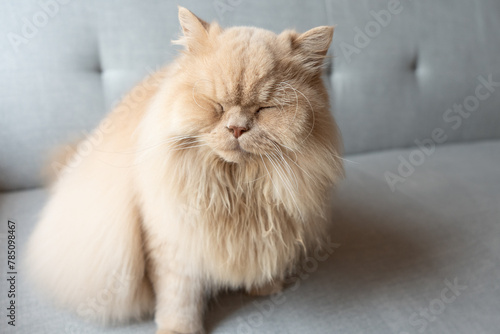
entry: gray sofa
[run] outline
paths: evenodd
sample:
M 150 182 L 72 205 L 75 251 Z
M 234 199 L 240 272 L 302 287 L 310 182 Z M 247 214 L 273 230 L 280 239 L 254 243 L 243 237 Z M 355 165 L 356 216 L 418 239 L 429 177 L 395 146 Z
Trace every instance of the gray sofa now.
M 256 299 L 237 292 L 223 294 L 210 304 L 205 323 L 210 333 L 453 333 L 500 333 L 500 2 L 496 0 L 356 0 L 301 1 L 297 0 L 195 0 L 179 2 L 206 20 L 218 20 L 223 26 L 250 25 L 278 31 L 291 27 L 303 31 L 319 25 L 337 25 L 325 78 L 329 86 L 335 114 L 344 137 L 347 177 L 339 186 L 333 204 L 329 253 L 312 255 L 299 271 L 299 278 L 281 296 Z M 50 148 L 86 134 L 136 81 L 175 57 L 176 51 L 169 42 L 178 35 L 177 2 L 145 0 L 5 0 L 0 5 L 0 219 L 2 276 L 0 302 L 0 333 L 154 333 L 154 321 L 105 328 L 89 324 L 70 313 L 57 308 L 31 288 L 22 270 L 22 256 L 27 238 L 48 195 L 41 187 L 40 170 Z M 15 327 L 8 324 L 11 284 L 7 266 L 8 220 L 16 222 Z M 105 295 L 97 297 L 96 304 L 105 302 Z

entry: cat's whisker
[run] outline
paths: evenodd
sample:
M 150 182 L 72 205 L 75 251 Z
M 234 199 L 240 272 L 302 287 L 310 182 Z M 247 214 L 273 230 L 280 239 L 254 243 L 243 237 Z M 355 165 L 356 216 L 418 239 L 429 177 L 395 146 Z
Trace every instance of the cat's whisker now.
M 295 180 L 295 186 L 297 190 L 298 188 L 298 181 L 297 177 L 295 173 L 289 164 L 286 160 L 281 149 L 278 144 L 273 141 L 270 142 L 274 145 L 275 149 L 276 147 L 276 151 L 278 154 L 278 160 L 280 160 L 282 161 L 284 165 L 291 174 L 293 177 L 294 182 Z
M 317 182 L 312 176 L 309 172 L 308 172 L 301 166 L 297 163 L 298 158 L 297 154 L 302 154 L 301 150 L 299 149 L 293 149 L 282 143 L 279 143 L 279 144 L 275 141 L 271 139 L 269 139 L 273 144 L 278 146 L 278 147 L 282 146 L 295 155 L 295 159 L 293 159 L 284 151 L 280 149 L 282 154 L 286 157 L 298 168 L 309 178 L 315 183 L 317 183 Z
M 273 185 L 273 187 L 280 196 L 279 188 L 278 188 L 274 181 L 273 175 L 269 170 L 267 167 L 267 165 L 264 160 L 262 154 L 259 154 L 263 163 L 264 168 L 265 168 L 270 179 Z M 264 153 L 264 156 L 272 163 L 268 154 L 266 153 Z M 280 199 L 281 201 L 281 198 Z
M 200 141 L 197 139 L 200 137 L 188 136 L 180 136 L 176 138 L 173 138 L 173 139 L 167 143 L 169 147 L 169 150 L 173 150 L 186 149 L 192 146 L 200 144 Z
M 270 154 L 265 154 L 270 162 L 273 166 L 275 170 L 289 194 L 292 201 L 298 212 L 299 216 L 303 219 L 302 214 L 299 208 L 294 191 L 292 190 L 292 186 L 290 180 L 286 177 L 285 172 L 281 167 L 278 162 L 273 159 Z
M 276 171 L 284 183 L 286 187 L 291 189 L 293 186 L 291 182 L 287 176 L 288 176 L 288 174 L 280 163 L 279 157 L 274 153 L 269 153 L 268 156 Z
M 294 181 L 295 181 L 295 186 L 297 190 L 299 187 L 298 180 L 297 176 L 295 172 L 291 166 L 286 160 L 286 156 L 282 154 L 280 154 L 281 159 L 291 174 Z
M 272 155 L 265 153 L 267 154 L 265 154 L 269 161 L 272 165 L 278 176 L 281 180 L 288 192 L 290 192 L 290 190 L 288 187 L 288 182 L 286 182 L 282 175 L 280 170 L 277 165 L 275 161 L 271 156 Z M 279 193 L 279 189 L 277 187 L 277 189 Z
M 294 187 L 297 192 L 299 189 L 299 185 L 298 178 L 295 172 L 291 166 L 286 160 L 285 156 L 284 155 L 280 155 L 278 156 L 283 163 L 284 167 L 285 168 L 287 169 L 291 179 L 294 183 L 295 187 Z
M 200 136 L 180 136 L 176 137 L 171 137 L 151 146 L 141 148 L 133 150 L 119 151 L 108 151 L 96 148 L 93 149 L 97 152 L 110 154 L 133 155 L 154 149 L 162 145 L 174 143 L 178 141 L 190 139 L 195 139 Z
M 249 184 L 257 181 L 266 177 L 266 175 L 261 175 L 263 176 L 260 176 L 254 179 L 244 182 L 245 184 Z
M 170 152 L 180 151 L 187 150 L 193 148 L 205 146 L 207 146 L 206 144 L 202 144 L 200 145 L 195 145 L 179 147 L 171 149 Z
M 174 136 L 176 137 L 171 137 L 165 140 L 158 144 L 148 147 L 142 149 L 137 151 L 139 153 L 138 156 L 137 160 L 146 158 L 147 154 L 152 153 L 151 150 L 159 147 L 164 146 L 174 147 L 174 145 L 183 144 L 182 141 L 185 140 L 192 140 L 196 141 L 198 136 Z M 192 142 L 190 143 L 184 143 L 187 144 L 192 144 Z
M 293 149 L 282 143 L 279 144 L 275 141 L 271 139 L 268 140 L 270 140 L 276 144 L 284 147 L 289 151 L 295 154 L 295 159 L 298 159 L 297 154 L 303 154 L 301 148 Z M 347 162 L 355 164 L 359 164 L 359 162 L 353 161 L 345 158 L 335 153 L 331 152 L 328 154 L 330 154 L 336 158 L 341 160 Z M 296 164 L 295 161 L 291 160 Z M 277 132 L 280 133 L 282 132 Z
M 272 163 L 290 195 L 293 202 L 302 220 L 303 218 L 302 214 L 298 206 L 294 191 L 292 189 L 292 185 L 290 180 L 284 175 L 290 175 L 285 172 L 284 168 L 282 168 L 278 161 L 275 161 L 276 165 L 273 164 L 273 160 L 269 154 L 266 154 L 270 161 Z M 282 160 L 292 173 L 293 175 L 296 186 L 295 188 L 298 192 L 298 180 L 290 165 L 286 161 L 282 154 L 283 152 L 277 143 L 271 140 L 271 142 L 276 148 L 278 153 Z M 281 171 L 286 180 L 286 182 L 281 176 L 282 174 L 278 171 Z
M 287 85 L 293 90 L 294 90 L 296 94 L 298 93 L 302 95 L 308 104 L 311 110 L 312 114 L 312 123 L 311 128 L 307 136 L 304 138 L 302 142 L 305 142 L 310 135 L 312 134 L 315 124 L 315 112 L 313 107 L 312 104 L 307 96 L 299 90 L 294 87 L 289 83 L 285 81 L 281 82 Z M 297 109 L 298 107 L 298 98 L 297 100 Z
M 355 164 L 360 164 L 360 162 L 354 161 L 347 159 L 344 158 L 338 155 L 332 153 L 332 155 L 336 158 L 341 159 L 343 161 Z
M 204 143 L 200 145 L 199 139 L 202 136 L 192 135 L 186 135 L 182 136 L 177 136 L 171 137 L 162 143 L 156 145 L 145 149 L 144 148 L 142 153 L 137 156 L 143 158 L 149 153 L 147 151 L 160 146 L 165 145 L 169 147 L 168 151 L 172 152 L 194 148 L 204 146 L 208 146 L 208 144 Z
M 284 147 L 289 151 L 293 153 L 295 156 L 295 160 L 299 159 L 298 158 L 297 152 L 298 153 L 302 154 L 301 150 L 299 149 L 295 150 L 291 148 L 284 144 L 277 144 L 282 146 Z
M 280 112 L 280 117 L 284 111 L 284 108 L 282 102 L 276 98 L 273 99 L 273 100 Z
M 170 145 L 171 146 L 176 146 L 187 145 L 199 142 L 197 139 L 194 139 L 188 138 L 186 139 L 182 139 L 175 141 L 171 142 Z
M 309 172 L 308 172 L 295 161 L 291 159 L 291 160 L 304 174 L 305 175 L 310 178 L 313 182 L 317 184 L 317 180 L 314 179 Z
M 275 99 L 279 99 L 281 105 L 288 105 L 292 104 L 295 100 L 293 96 L 289 94 L 289 89 L 284 85 L 280 82 L 277 87 L 276 90 L 277 94 L 275 95 Z
M 293 86 L 288 83 L 284 81 L 279 83 L 281 84 L 279 85 L 287 85 L 294 91 L 295 95 L 295 102 L 296 106 L 294 116 L 291 122 L 292 124 L 295 121 L 298 111 L 299 104 L 297 91 L 293 88 Z
M 274 189 L 275 189 L 277 194 L 280 196 L 280 200 L 282 201 L 281 195 L 278 188 L 277 187 L 271 174 L 263 158 L 262 154 L 259 153 L 259 155 L 262 161 L 264 167 L 270 179 Z M 264 153 L 266 156 L 267 158 L 267 154 Z
M 178 147 L 171 150 L 169 151 L 178 151 L 190 149 L 195 148 L 207 146 L 209 146 L 208 144 L 204 143 L 202 144 L 187 146 Z

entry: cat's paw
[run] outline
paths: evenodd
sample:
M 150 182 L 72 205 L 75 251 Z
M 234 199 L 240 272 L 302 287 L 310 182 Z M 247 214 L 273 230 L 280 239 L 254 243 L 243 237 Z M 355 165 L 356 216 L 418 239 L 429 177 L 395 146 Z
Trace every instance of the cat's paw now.
M 257 287 L 253 287 L 252 289 L 248 291 L 248 294 L 252 296 L 266 296 L 273 295 L 279 293 L 283 290 L 283 281 L 273 281 L 261 286 Z

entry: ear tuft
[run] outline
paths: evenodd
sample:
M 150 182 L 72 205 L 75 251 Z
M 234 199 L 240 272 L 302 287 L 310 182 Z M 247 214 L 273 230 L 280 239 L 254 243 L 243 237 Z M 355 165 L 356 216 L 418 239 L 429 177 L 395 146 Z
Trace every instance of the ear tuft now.
M 334 26 L 321 26 L 312 29 L 304 33 L 299 35 L 294 39 L 292 41 L 292 47 L 306 67 L 316 70 L 320 68 L 327 53 L 333 37 L 334 30 Z
M 171 42 L 174 44 L 181 45 L 185 46 L 188 51 L 194 51 L 200 47 L 206 42 L 208 35 L 208 31 L 210 27 L 210 24 L 199 18 L 194 14 L 190 11 L 184 7 L 178 6 L 178 16 L 183 35 L 179 39 Z

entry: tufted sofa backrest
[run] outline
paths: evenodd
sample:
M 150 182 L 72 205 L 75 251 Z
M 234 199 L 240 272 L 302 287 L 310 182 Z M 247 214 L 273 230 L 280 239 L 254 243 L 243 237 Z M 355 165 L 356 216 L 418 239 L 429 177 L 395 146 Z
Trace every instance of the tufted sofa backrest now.
M 319 25 L 337 25 L 331 53 L 334 57 L 326 73 L 336 116 L 344 138 L 345 150 L 348 154 L 415 145 L 432 141 L 438 143 L 500 138 L 500 2 L 496 0 L 341 0 L 310 1 L 296 0 L 218 0 L 200 1 L 142 0 L 3 0 L 0 7 L 0 191 L 40 186 L 39 171 L 49 150 L 66 141 L 85 136 L 113 106 L 121 96 L 143 77 L 175 57 L 176 51 L 169 42 L 178 36 L 177 4 L 184 6 L 208 21 L 217 20 L 222 26 L 243 25 L 259 26 L 278 32 L 289 27 L 302 32 Z

